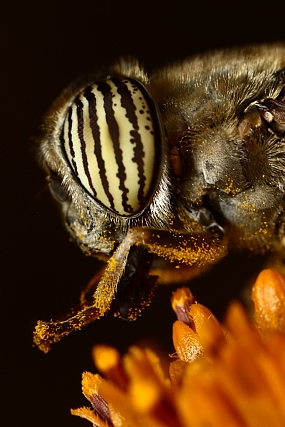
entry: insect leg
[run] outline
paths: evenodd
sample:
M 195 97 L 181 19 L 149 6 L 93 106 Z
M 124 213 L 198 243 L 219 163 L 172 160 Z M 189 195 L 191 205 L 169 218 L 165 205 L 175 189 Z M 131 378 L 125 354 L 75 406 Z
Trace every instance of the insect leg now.
M 51 344 L 57 342 L 74 330 L 80 329 L 84 326 L 99 318 L 109 311 L 113 299 L 114 299 L 118 284 L 124 272 L 128 256 L 129 251 L 132 245 L 139 243 L 143 244 L 148 233 L 148 230 L 134 228 L 129 230 L 126 236 L 115 251 L 112 257 L 108 260 L 106 269 L 97 286 L 95 291 L 93 304 L 89 306 L 81 306 L 76 314 L 62 321 L 49 321 L 51 322 L 38 321 L 34 333 L 34 342 L 43 352 L 49 352 Z

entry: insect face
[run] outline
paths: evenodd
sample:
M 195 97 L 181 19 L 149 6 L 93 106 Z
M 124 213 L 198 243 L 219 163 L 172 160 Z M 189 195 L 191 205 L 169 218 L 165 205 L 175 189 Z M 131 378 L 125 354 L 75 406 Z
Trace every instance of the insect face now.
M 103 74 L 98 74 L 76 82 L 62 93 L 47 116 L 44 135 L 40 144 L 42 162 L 47 171 L 51 192 L 61 204 L 64 221 L 67 229 L 84 253 L 108 260 L 105 271 L 98 274 L 89 287 L 94 289 L 93 302 L 88 301 L 87 293 L 83 295 L 78 313 L 63 322 L 38 322 L 35 334 L 35 343 L 46 352 L 50 344 L 75 329 L 103 315 L 112 308 L 118 316 L 134 319 L 149 302 L 158 279 L 153 273 L 159 267 L 160 282 L 164 279 L 164 271 L 171 265 L 185 264 L 189 266 L 189 277 L 193 270 L 217 261 L 225 255 L 229 246 L 259 251 L 271 249 L 283 250 L 284 238 L 285 138 L 285 49 L 282 45 L 254 47 L 203 55 L 157 71 L 149 76 L 135 63 L 121 62 Z

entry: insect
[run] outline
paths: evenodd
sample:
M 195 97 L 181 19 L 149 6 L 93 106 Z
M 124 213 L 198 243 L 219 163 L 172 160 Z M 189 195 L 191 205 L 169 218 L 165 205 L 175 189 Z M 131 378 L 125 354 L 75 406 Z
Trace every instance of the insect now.
M 173 267 L 172 279 L 178 281 L 223 258 L 230 247 L 263 252 L 270 250 L 282 251 L 285 244 L 284 230 L 285 160 L 285 44 L 255 46 L 204 54 L 164 68 L 148 75 L 136 61 L 121 61 L 109 69 L 78 80 L 65 90 L 55 102 L 44 123 L 44 135 L 39 144 L 41 163 L 46 171 L 51 192 L 60 204 L 65 225 L 72 238 L 86 255 L 96 256 L 107 262 L 105 269 L 97 274 L 82 297 L 79 310 L 66 320 L 46 322 L 39 321 L 35 330 L 34 341 L 44 351 L 48 351 L 51 345 L 73 330 L 103 316 L 110 310 L 120 317 L 134 319 L 150 301 L 156 284 L 167 279 L 167 272 Z M 183 274 L 175 267 L 184 265 Z

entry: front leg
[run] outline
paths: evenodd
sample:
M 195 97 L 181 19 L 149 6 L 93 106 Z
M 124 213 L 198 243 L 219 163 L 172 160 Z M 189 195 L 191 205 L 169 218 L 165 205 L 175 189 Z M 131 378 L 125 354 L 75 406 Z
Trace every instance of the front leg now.
M 43 352 L 48 352 L 52 343 L 57 342 L 74 330 L 77 330 L 106 314 L 110 310 L 112 302 L 115 298 L 121 280 L 123 279 L 122 286 L 119 290 L 119 308 L 116 313 L 122 317 L 135 318 L 148 303 L 156 283 L 156 277 L 147 275 L 151 265 L 148 260 L 145 261 L 145 270 L 139 280 L 139 284 L 136 275 L 131 274 L 131 269 L 138 269 L 140 261 L 145 256 L 141 255 L 136 259 L 131 253 L 129 267 L 127 264 L 129 253 L 132 246 L 137 245 L 143 246 L 148 251 L 174 262 L 200 267 L 217 261 L 226 254 L 226 245 L 220 232 L 209 231 L 198 234 L 183 234 L 143 228 L 134 228 L 129 230 L 126 236 L 109 259 L 105 270 L 97 285 L 93 296 L 94 300 L 91 305 L 86 305 L 85 300 L 83 305 L 79 306 L 77 313 L 62 321 L 52 321 L 48 322 L 38 321 L 34 333 L 34 342 Z M 137 290 L 137 296 L 133 297 Z
M 117 289 L 120 280 L 124 272 L 130 249 L 134 244 L 144 244 L 145 239 L 149 233 L 149 230 L 135 228 L 130 230 L 115 251 L 112 257 L 108 260 L 106 268 L 96 287 L 93 303 L 88 306 L 84 297 L 82 300 L 83 304 L 78 307 L 77 313 L 62 321 L 52 321 L 48 322 L 42 321 L 38 321 L 34 331 L 34 342 L 43 352 L 49 352 L 51 344 L 57 342 L 74 330 L 78 330 L 104 315 L 109 311 Z

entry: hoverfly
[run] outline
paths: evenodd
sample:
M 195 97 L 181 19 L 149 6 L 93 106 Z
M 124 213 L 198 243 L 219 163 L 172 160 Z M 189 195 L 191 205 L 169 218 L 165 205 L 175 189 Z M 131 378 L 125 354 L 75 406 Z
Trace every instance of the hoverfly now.
M 44 134 L 39 145 L 41 163 L 46 171 L 51 192 L 60 204 L 65 225 L 72 238 L 86 255 L 96 256 L 106 261 L 106 269 L 98 273 L 83 296 L 79 310 L 65 321 L 38 322 L 35 332 L 34 342 L 44 351 L 48 351 L 51 343 L 112 310 L 122 318 L 135 319 L 150 301 L 157 282 L 164 279 L 165 271 L 178 265 L 188 266 L 183 277 L 190 277 L 193 271 L 216 262 L 226 255 L 229 246 L 253 251 L 284 250 L 285 142 L 285 44 L 256 46 L 204 54 L 164 68 L 148 75 L 136 61 L 121 61 L 109 69 L 76 81 L 61 94 L 52 107 L 44 123 Z M 94 294 L 91 301 L 86 297 L 91 289 Z

